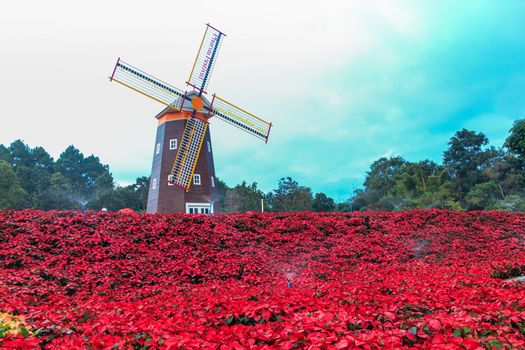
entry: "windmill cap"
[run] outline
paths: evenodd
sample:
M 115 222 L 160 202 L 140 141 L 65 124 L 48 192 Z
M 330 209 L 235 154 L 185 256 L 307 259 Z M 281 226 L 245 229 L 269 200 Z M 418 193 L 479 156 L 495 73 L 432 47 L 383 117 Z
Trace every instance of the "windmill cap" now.
M 191 102 L 192 99 L 199 96 L 197 92 L 196 91 L 192 91 L 187 93 L 186 98 L 183 104 L 182 109 L 182 110 L 193 111 L 194 107 Z M 201 95 L 200 97 L 204 103 L 204 107 L 210 107 L 210 102 L 205 97 Z
M 187 93 L 182 108 L 182 110 L 180 111 L 167 107 L 158 113 L 155 117 L 159 121 L 159 125 L 166 121 L 184 119 L 192 114 L 187 112 L 193 112 L 192 98 L 198 97 L 198 93 L 196 91 L 192 91 Z M 204 96 L 200 96 L 204 105 L 204 107 L 210 107 L 210 102 Z M 208 116 L 208 112 L 204 110 L 200 110 L 199 114 L 203 115 Z M 181 114 L 181 112 L 185 112 Z

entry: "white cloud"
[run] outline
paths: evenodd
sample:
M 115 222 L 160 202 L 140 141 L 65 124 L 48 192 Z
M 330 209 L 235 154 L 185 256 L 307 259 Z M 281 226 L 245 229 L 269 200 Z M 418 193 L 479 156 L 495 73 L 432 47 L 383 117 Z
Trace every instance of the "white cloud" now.
M 477 93 L 465 89 L 458 65 L 463 54 L 449 48 L 460 48 L 479 35 L 476 24 L 484 22 L 478 11 L 471 16 L 466 6 L 460 6 L 449 21 L 448 9 L 456 6 L 456 2 L 436 3 L 404 1 L 275 1 L 255 2 L 206 0 L 196 4 L 167 1 L 93 1 L 86 3 L 57 0 L 43 2 L 34 0 L 23 2 L 9 2 L 0 13 L 0 73 L 2 77 L 0 113 L 0 143 L 8 143 L 19 137 L 32 145 L 41 145 L 56 156 L 71 143 L 87 154 L 94 153 L 110 166 L 117 181 L 124 182 L 149 173 L 156 127 L 154 116 L 163 107 L 137 94 L 108 82 L 107 78 L 118 56 L 149 73 L 182 88 L 193 62 L 206 22 L 212 23 L 227 33 L 209 86 L 211 91 L 274 123 L 268 145 L 212 118 L 211 127 L 218 176 L 233 184 L 243 180 L 256 181 L 271 189 L 281 176 L 295 175 L 316 191 L 335 188 L 351 179 L 361 178 L 372 161 L 385 154 L 439 159 L 452 128 L 464 122 L 450 123 L 453 118 L 485 91 L 482 86 Z M 485 112 L 503 119 L 525 112 L 520 93 L 525 82 L 520 76 L 506 82 L 497 93 L 492 111 Z M 473 111 L 472 127 L 483 124 L 490 128 L 490 118 Z M 491 141 L 501 139 L 501 130 L 495 127 Z M 468 32 L 459 27 L 468 16 Z M 467 47 L 472 57 L 477 58 L 475 47 Z M 465 61 L 461 67 L 468 72 L 469 66 Z

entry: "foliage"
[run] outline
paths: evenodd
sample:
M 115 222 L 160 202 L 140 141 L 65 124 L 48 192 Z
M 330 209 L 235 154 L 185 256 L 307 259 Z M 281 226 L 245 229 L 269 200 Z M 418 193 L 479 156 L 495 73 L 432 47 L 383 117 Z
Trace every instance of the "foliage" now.
M 510 134 L 506 140 L 504 146 L 508 148 L 511 152 L 519 157 L 523 160 L 525 160 L 525 119 L 521 119 L 515 121 L 510 131 Z
M 93 155 L 86 157 L 77 149 L 71 145 L 62 153 L 56 163 L 56 169 L 66 177 L 71 185 L 73 194 L 77 200 L 91 201 L 99 195 L 109 192 L 113 189 L 113 178 L 109 170 L 109 166 L 101 164 L 99 158 Z
M 392 187 L 394 182 L 406 161 L 400 157 L 394 157 L 388 158 L 382 157 L 373 162 L 367 175 L 364 184 L 365 189 L 369 192 L 370 200 L 372 202 L 377 202 L 384 196 L 385 196 Z
M 299 186 L 298 182 L 289 177 L 279 179 L 278 188 L 268 194 L 269 205 L 272 211 L 287 212 L 295 212 L 308 210 L 312 210 L 313 198 L 311 189 L 304 186 Z
M 380 158 L 372 164 L 364 183 L 364 188 L 355 192 L 352 201 L 355 210 L 380 210 L 397 211 L 418 208 L 435 208 L 459 210 L 483 210 L 500 209 L 522 211 L 522 201 L 525 197 L 525 164 L 518 156 L 517 148 L 513 148 L 515 154 L 507 153 L 503 150 L 488 146 L 488 139 L 484 134 L 462 129 L 451 138 L 448 149 L 443 153 L 443 166 L 428 160 L 411 163 L 400 157 Z M 516 145 L 521 138 L 521 124 L 519 120 L 514 126 L 505 146 Z
M 257 213 L 208 216 L 129 214 L 88 211 L 85 216 L 77 211 L 0 211 L 0 348 L 11 349 L 381 349 L 525 349 L 525 288 L 521 283 L 502 280 L 525 274 L 525 214 L 504 212 L 475 212 L 463 213 L 432 209 L 400 212 L 322 213 Z
M 252 211 L 261 211 L 261 201 L 264 197 L 264 193 L 258 188 L 255 182 L 249 185 L 244 181 L 233 188 L 227 188 L 222 208 L 223 213 L 234 213 Z
M 470 190 L 466 196 L 467 209 L 474 210 L 478 210 L 486 208 L 490 208 L 498 198 L 502 200 L 498 187 L 496 183 L 492 181 L 489 181 L 474 185 Z
M 525 197 L 516 195 L 507 195 L 504 200 L 498 200 L 494 203 L 492 205 L 489 209 L 499 210 L 503 210 L 521 212 L 525 212 Z
M 312 205 L 312 207 L 313 211 L 318 212 L 331 212 L 335 210 L 336 206 L 334 200 L 323 193 L 316 193 L 313 200 Z
M 33 199 L 34 207 L 45 210 L 49 210 L 58 208 L 69 209 L 78 209 L 78 203 L 72 200 L 70 196 L 73 192 L 72 187 L 68 179 L 60 172 L 55 172 L 48 178 L 47 185 L 43 190 L 34 194 Z
M 29 207 L 46 210 L 53 209 L 80 209 L 82 205 L 94 200 L 106 193 L 113 191 L 113 178 L 107 165 L 101 164 L 99 158 L 92 155 L 86 157 L 77 149 L 73 146 L 69 146 L 60 156 L 56 163 L 43 147 L 31 148 L 22 141 L 17 139 L 7 147 L 0 145 L 0 159 L 8 164 L 15 176 L 15 180 L 8 180 L 12 181 L 10 197 L 4 196 L 2 206 L 12 208 L 25 208 Z M 4 163 L 3 170 L 8 172 L 6 180 L 12 178 Z
M 488 145 L 489 140 L 483 133 L 462 129 L 452 136 L 443 155 L 443 164 L 438 164 L 429 160 L 410 162 L 399 156 L 382 157 L 372 163 L 364 181 L 363 188 L 356 190 L 350 200 L 337 204 L 324 193 L 316 193 L 314 197 L 309 187 L 301 185 L 290 177 L 281 178 L 276 189 L 265 195 L 254 181 L 251 185 L 245 181 L 231 188 L 223 181 L 217 178 L 218 201 L 216 208 L 225 213 L 260 211 L 263 197 L 265 211 L 297 212 L 306 210 L 319 212 L 373 210 L 401 211 L 417 208 L 434 208 L 458 210 L 490 210 L 494 209 L 522 211 L 525 198 L 525 161 L 524 156 L 525 118 L 515 122 L 501 150 Z M 92 209 L 105 208 L 116 211 L 126 207 L 137 211 L 146 211 L 149 177 L 141 177 L 132 185 L 122 187 L 114 184 L 108 165 L 101 164 L 99 158 L 93 155 L 86 157 L 73 146 L 69 146 L 56 161 L 41 147 L 31 148 L 19 140 L 6 147 L 0 144 L 0 161 L 6 161 L 9 167 L 3 165 L 0 171 L 6 174 L 0 207 L 49 209 L 79 209 L 84 205 Z
M 13 170 L 10 164 L 3 160 L 0 160 L 0 209 L 5 208 L 22 208 L 25 201 L 26 193 L 20 185 L 20 181 Z
M 217 177 L 216 180 L 218 196 L 218 203 L 220 208 L 224 208 L 224 203 L 226 196 L 227 191 L 229 188 L 225 182 L 221 179 Z
M 135 211 L 142 212 L 146 210 L 147 204 L 147 198 L 149 186 L 149 177 L 138 177 L 135 183 L 124 187 L 116 186 L 113 190 L 104 193 L 94 200 L 89 203 L 88 208 L 99 210 L 103 208 L 112 211 L 117 211 L 124 208 L 129 208 Z
M 457 193 L 456 199 L 461 200 L 471 187 L 480 182 L 480 171 L 494 158 L 498 158 L 498 153 L 495 149 L 483 150 L 483 146 L 488 145 L 488 138 L 483 134 L 463 129 L 455 134 L 451 139 L 449 143 L 449 148 L 443 153 L 443 164 L 449 171 L 450 176 L 455 180 Z

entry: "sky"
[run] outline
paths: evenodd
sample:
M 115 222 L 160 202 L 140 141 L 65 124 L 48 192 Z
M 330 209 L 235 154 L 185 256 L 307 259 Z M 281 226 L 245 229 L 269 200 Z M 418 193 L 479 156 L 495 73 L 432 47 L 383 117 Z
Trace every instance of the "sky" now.
M 348 199 L 353 189 L 361 186 L 371 163 L 380 157 L 400 156 L 410 161 L 429 159 L 440 163 L 450 137 L 461 128 L 483 132 L 496 148 L 502 145 L 514 121 L 525 117 L 525 1 L 491 1 L 487 0 L 437 1 L 274 1 L 99 1 L 31 0 L 2 2 L 0 11 L 0 143 L 6 145 L 19 138 L 32 147 L 42 146 L 56 159 L 67 146 L 73 144 L 85 155 L 96 154 L 110 169 L 117 183 L 125 185 L 150 172 L 157 124 L 154 117 L 164 106 L 108 80 L 117 57 L 183 90 L 207 22 L 226 33 L 209 86 L 210 91 L 273 123 L 268 144 L 212 118 L 210 123 L 217 176 L 232 186 L 244 181 L 256 182 L 265 193 L 276 188 L 279 178 L 288 176 L 317 192 L 323 192 L 340 202 Z

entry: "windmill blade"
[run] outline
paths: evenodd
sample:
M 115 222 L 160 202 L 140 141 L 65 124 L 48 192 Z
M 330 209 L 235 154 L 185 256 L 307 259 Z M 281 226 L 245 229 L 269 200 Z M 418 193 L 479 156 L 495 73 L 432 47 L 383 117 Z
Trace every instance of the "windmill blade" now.
M 192 117 L 187 120 L 179 150 L 174 163 L 171 174 L 171 180 L 174 184 L 183 188 L 188 192 L 197 162 L 208 124 L 208 123 L 194 117 Z
M 272 124 L 238 107 L 215 95 L 214 96 L 211 106 L 208 110 L 213 115 L 226 122 L 267 142 Z
M 205 92 L 213 69 L 216 61 L 217 54 L 225 34 L 208 24 L 203 38 L 188 81 L 188 84 L 200 91 Z
M 185 94 L 184 92 L 142 71 L 120 60 L 120 57 L 109 80 L 115 81 L 129 88 L 155 100 L 175 110 L 180 110 L 182 106 Z

